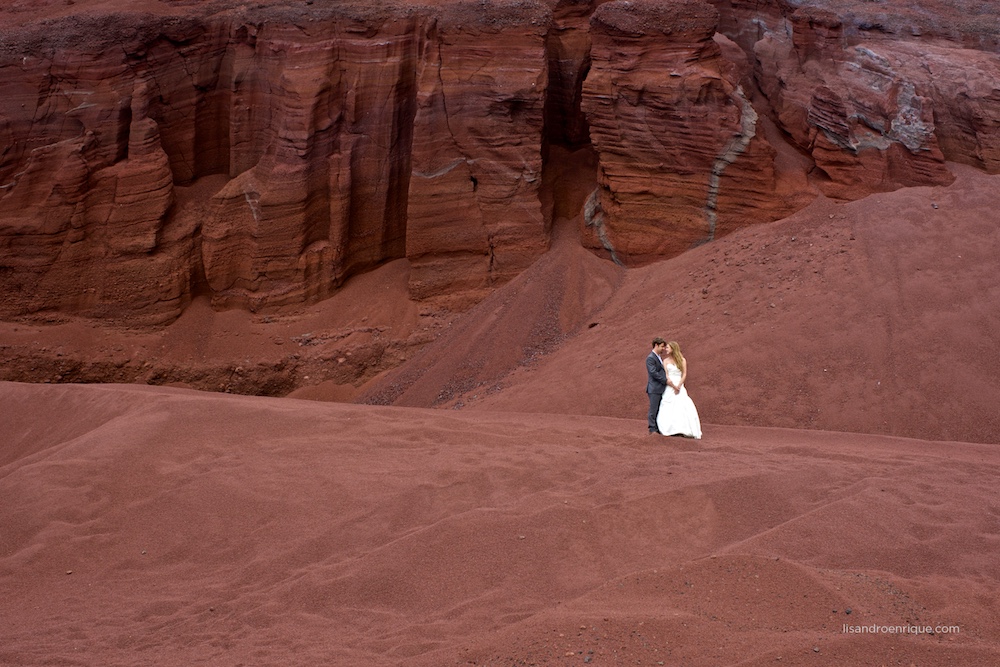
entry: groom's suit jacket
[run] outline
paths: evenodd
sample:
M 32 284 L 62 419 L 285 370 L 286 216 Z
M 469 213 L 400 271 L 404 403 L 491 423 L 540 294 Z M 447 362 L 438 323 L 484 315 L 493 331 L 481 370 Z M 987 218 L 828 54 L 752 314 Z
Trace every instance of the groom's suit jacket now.
M 648 377 L 647 390 L 648 394 L 662 394 L 665 392 L 667 385 L 666 373 L 662 361 L 656 353 L 651 351 L 646 360 L 646 365 Z

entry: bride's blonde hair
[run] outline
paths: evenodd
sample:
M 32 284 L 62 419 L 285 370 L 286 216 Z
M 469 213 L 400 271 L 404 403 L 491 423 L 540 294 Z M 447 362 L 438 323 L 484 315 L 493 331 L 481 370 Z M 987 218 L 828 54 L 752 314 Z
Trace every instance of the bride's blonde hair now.
M 671 341 L 666 344 L 670 350 L 670 353 L 677 365 L 678 369 L 683 370 L 686 364 L 684 357 L 681 352 L 679 343 L 675 341 Z

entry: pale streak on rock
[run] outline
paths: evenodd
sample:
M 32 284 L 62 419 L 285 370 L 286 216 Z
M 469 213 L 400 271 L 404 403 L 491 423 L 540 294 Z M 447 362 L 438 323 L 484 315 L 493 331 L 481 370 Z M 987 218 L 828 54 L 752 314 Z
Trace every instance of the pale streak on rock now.
M 448 173 L 461 164 L 471 162 L 468 158 L 459 157 L 448 163 L 436 171 L 430 173 L 418 171 L 414 171 L 412 175 L 420 178 L 431 179 L 437 178 Z
M 260 203 L 258 197 L 255 192 L 253 198 L 250 191 L 244 191 L 245 200 L 251 212 L 256 223 L 260 223 Z
M 717 9 L 700 0 L 634 0 L 603 3 L 592 17 L 592 66 L 583 86 L 583 108 L 589 122 L 591 138 L 599 159 L 598 175 L 602 225 L 590 227 L 589 247 L 614 250 L 615 256 L 625 263 L 640 263 L 675 254 L 752 222 L 781 218 L 795 208 L 794 197 L 775 197 L 779 179 L 774 166 L 774 149 L 755 130 L 756 113 L 739 86 L 745 72 L 738 61 L 729 59 L 736 47 L 730 43 L 725 54 L 716 39 Z
M 758 116 L 752 105 L 745 95 L 741 86 L 736 86 L 735 97 L 741 101 L 741 115 L 740 132 L 730 142 L 717 157 L 713 166 L 709 180 L 708 199 L 706 203 L 706 212 L 709 222 L 709 232 L 707 242 L 715 239 L 718 215 L 717 210 L 720 182 L 724 170 L 731 164 L 745 151 L 756 134 L 756 125 Z
M 604 249 L 608 251 L 612 260 L 619 265 L 623 265 L 615 250 L 604 223 L 604 214 L 600 207 L 600 189 L 596 188 L 587 199 L 584 208 L 584 221 L 586 226 L 594 229 Z

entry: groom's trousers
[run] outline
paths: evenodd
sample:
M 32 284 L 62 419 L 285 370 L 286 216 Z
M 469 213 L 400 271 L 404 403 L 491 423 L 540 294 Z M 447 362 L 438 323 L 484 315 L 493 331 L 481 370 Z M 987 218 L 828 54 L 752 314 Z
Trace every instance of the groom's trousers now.
M 663 394 L 648 393 L 649 400 L 650 402 L 648 416 L 648 427 L 650 433 L 658 433 L 657 420 L 658 413 Z

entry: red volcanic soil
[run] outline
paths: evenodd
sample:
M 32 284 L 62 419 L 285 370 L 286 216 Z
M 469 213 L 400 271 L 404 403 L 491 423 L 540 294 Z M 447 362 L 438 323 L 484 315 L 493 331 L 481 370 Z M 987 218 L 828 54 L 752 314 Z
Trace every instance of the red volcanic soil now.
M 995 489 L 1000 466 L 996 421 L 997 178 L 956 166 L 958 181 L 948 188 L 915 188 L 844 205 L 822 200 L 788 220 L 740 232 L 668 261 L 627 271 L 582 251 L 564 220 L 549 255 L 480 305 L 442 325 L 419 354 L 359 390 L 362 399 L 435 404 L 448 410 L 225 395 L 151 386 L 0 383 L 0 586 L 0 665 L 690 665 L 1000 665 L 1000 512 Z M 67 323 L 93 349 L 141 340 L 155 359 L 275 355 L 274 327 L 309 327 L 327 342 L 297 347 L 305 354 L 334 340 L 337 325 L 376 323 L 386 335 L 420 331 L 421 315 L 405 298 L 405 268 L 396 264 L 350 283 L 338 300 L 270 320 L 197 307 L 163 331 L 118 333 Z M 663 333 L 682 341 L 692 367 L 690 390 L 703 415 L 702 441 L 645 436 L 642 361 L 651 336 Z M 331 400 L 348 388 L 321 384 L 298 392 Z M 52 337 L 59 327 L 30 327 Z
M 596 415 L 642 420 L 646 410 L 644 358 L 654 335 L 679 340 L 690 364 L 687 387 L 707 423 L 770 426 L 876 433 L 919 438 L 1000 443 L 1000 349 L 1000 280 L 995 259 L 1000 253 L 1000 178 L 952 164 L 958 180 L 948 187 L 908 188 L 844 204 L 821 198 L 786 220 L 745 229 L 672 259 L 617 274 L 570 243 L 556 241 L 550 254 L 451 327 L 404 366 L 367 386 L 362 398 L 405 405 Z M 611 294 L 595 308 L 593 296 Z M 552 352 L 544 357 L 533 352 L 540 347 Z
M 266 317 L 194 307 L 172 326 L 146 333 L 98 329 L 83 323 L 3 325 L 4 344 L 47 347 L 50 354 L 106 353 L 115 363 L 230 364 L 298 355 L 319 371 L 346 337 L 431 340 L 421 351 L 363 387 L 324 382 L 294 392 L 314 398 L 423 404 L 448 410 L 222 395 L 162 386 L 0 383 L 0 665 L 677 665 L 1000 665 L 1000 525 L 997 402 L 998 178 L 954 165 L 958 180 L 947 188 L 913 188 L 844 205 L 822 200 L 787 220 L 737 233 L 664 262 L 626 271 L 581 250 L 567 221 L 560 221 L 551 253 L 462 317 L 429 317 L 405 297 L 405 262 L 356 278 L 335 298 L 309 309 Z M 692 366 L 689 389 L 701 412 L 705 435 L 701 441 L 645 436 L 642 358 L 657 333 L 681 340 Z
M 873 433 L 927 439 L 1000 443 L 1000 350 L 995 343 L 1000 335 L 1000 178 L 952 164 L 957 179 L 951 186 L 901 189 L 845 204 L 821 199 L 786 220 L 742 230 L 669 260 L 627 271 L 580 248 L 573 219 L 559 219 L 551 251 L 525 272 L 463 315 L 432 310 L 407 299 L 408 265 L 402 259 L 352 279 L 331 299 L 307 308 L 261 316 L 235 311 L 215 312 L 200 298 L 171 326 L 145 331 L 117 329 L 63 316 L 57 325 L 28 321 L 0 323 L 0 356 L 4 379 L 59 382 L 100 381 L 179 385 L 202 389 L 396 405 L 589 415 L 642 420 L 645 412 L 643 359 L 654 335 L 679 340 L 692 368 L 687 385 L 705 423 Z M 586 188 L 570 187 L 575 202 Z
M 706 425 L 703 441 L 645 436 L 642 421 L 580 416 L 397 408 L 212 394 L 166 387 L 1 384 L 3 448 L 0 472 L 0 664 L 7 665 L 674 665 L 1000 665 L 1000 509 L 995 501 L 1000 452 L 995 446 L 801 430 Z
M 592 169 L 571 167 L 581 156 L 566 156 L 552 250 L 522 275 L 461 316 L 431 311 L 407 299 L 404 260 L 351 280 L 335 297 L 313 307 L 265 315 L 213 311 L 200 299 L 170 327 L 136 332 L 77 320 L 0 322 L 0 357 L 29 377 L 59 382 L 96 376 L 140 383 L 99 385 L 0 383 L 0 666 L 371 665 L 732 665 L 887 666 L 1000 665 L 1000 383 L 1000 276 L 1000 179 L 955 164 L 952 186 L 905 189 L 846 204 L 820 199 L 787 220 L 740 231 L 670 260 L 626 270 L 580 249 L 574 213 L 592 186 Z M 702 414 L 702 441 L 645 436 L 643 359 L 655 334 L 679 340 L 691 364 L 688 388 Z M 141 384 L 167 381 L 227 391 L 292 393 L 286 398 L 239 396 Z M 150 3 L 150 11 L 181 11 L 192 2 Z

